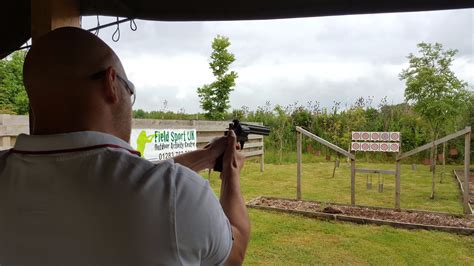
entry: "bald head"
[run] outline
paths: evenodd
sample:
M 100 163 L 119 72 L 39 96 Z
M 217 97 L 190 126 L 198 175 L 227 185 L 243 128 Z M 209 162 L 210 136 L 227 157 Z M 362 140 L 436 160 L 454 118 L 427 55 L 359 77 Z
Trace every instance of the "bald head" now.
M 125 72 L 118 57 L 109 46 L 96 36 L 82 29 L 70 27 L 57 29 L 43 36 L 35 42 L 26 57 L 24 67 L 24 81 L 34 116 L 33 134 L 50 134 L 89 130 L 109 133 L 128 141 L 130 133 L 131 114 L 130 94 L 116 76 L 126 78 Z M 92 77 L 94 73 L 103 72 L 98 76 Z

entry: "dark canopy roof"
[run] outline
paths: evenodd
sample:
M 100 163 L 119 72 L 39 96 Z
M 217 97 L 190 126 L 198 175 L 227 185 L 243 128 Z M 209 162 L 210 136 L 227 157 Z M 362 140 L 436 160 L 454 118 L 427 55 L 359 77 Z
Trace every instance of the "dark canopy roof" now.
M 474 7 L 474 1 L 470 0 L 233 0 L 191 0 L 187 1 L 171 0 L 166 1 L 150 0 L 79 0 L 81 15 L 98 15 L 128 17 L 140 19 L 162 21 L 202 21 L 225 20 L 246 20 L 286 18 L 374 13 L 420 11 L 431 10 L 469 8 Z M 0 18 L 0 34 L 1 38 L 0 47 L 0 58 L 6 56 L 10 51 L 18 48 L 31 37 L 30 0 L 7 0 L 2 3 L 3 14 Z

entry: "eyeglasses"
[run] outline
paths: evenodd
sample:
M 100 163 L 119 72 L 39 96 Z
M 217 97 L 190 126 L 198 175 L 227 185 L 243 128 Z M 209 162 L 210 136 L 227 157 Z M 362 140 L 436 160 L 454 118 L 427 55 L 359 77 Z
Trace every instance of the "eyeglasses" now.
M 136 92 L 135 87 L 133 83 L 127 79 L 124 78 L 117 74 L 116 73 L 117 78 L 124 84 L 126 89 L 128 90 L 131 95 L 131 103 L 133 107 L 133 105 L 136 99 Z M 89 77 L 94 80 L 95 80 L 103 78 L 106 72 L 106 70 L 104 70 L 93 74 Z

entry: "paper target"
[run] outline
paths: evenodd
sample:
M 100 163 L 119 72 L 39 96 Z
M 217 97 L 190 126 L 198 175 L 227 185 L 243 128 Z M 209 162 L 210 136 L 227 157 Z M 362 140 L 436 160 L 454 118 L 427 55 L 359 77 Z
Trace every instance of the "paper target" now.
M 370 134 L 367 132 L 362 132 L 361 137 L 362 135 L 362 140 L 369 140 L 370 138 Z
M 352 150 L 355 151 L 359 151 L 360 149 L 360 145 L 361 147 L 360 143 L 354 142 L 352 142 L 351 147 Z
M 371 140 L 376 141 L 378 141 L 380 138 L 380 133 L 378 132 L 372 132 L 371 135 Z
M 360 132 L 352 132 L 352 140 L 360 140 Z

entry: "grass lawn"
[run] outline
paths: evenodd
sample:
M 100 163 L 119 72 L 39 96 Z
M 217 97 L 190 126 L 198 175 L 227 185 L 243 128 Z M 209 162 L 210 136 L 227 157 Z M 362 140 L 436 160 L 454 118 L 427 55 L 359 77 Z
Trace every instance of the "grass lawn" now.
M 298 216 L 254 210 L 249 210 L 252 226 L 252 233 L 245 263 L 249 265 L 256 265 L 336 264 L 413 265 L 474 265 L 474 237 L 461 236 L 453 234 L 420 230 L 409 230 L 397 229 L 386 226 L 358 225 L 349 223 L 320 221 Z
M 448 233 L 398 229 L 385 226 L 359 225 L 349 223 L 321 221 L 292 215 L 255 210 L 249 210 L 252 224 L 252 234 L 245 264 L 341 264 L 441 264 L 474 265 L 474 237 L 460 236 Z M 437 196 L 433 201 L 429 199 L 431 188 L 431 174 L 426 166 L 419 165 L 416 171 L 411 170 L 411 165 L 402 165 L 401 180 L 401 207 L 407 208 L 462 214 L 461 196 L 456 182 L 452 175 L 453 166 L 447 166 L 444 182 L 436 184 Z M 302 182 L 302 199 L 350 204 L 350 169 L 344 160 L 336 171 L 335 178 L 331 178 L 333 163 L 314 158 L 304 159 Z M 261 173 L 257 163 L 247 162 L 243 170 L 241 181 L 244 197 L 247 201 L 261 195 L 290 198 L 296 198 L 296 164 L 265 164 L 265 172 Z M 394 176 L 384 175 L 384 193 L 377 192 L 378 176 L 373 174 L 371 191 L 366 189 L 366 174 L 356 174 L 356 204 L 364 205 L 394 207 Z M 357 163 L 357 167 L 376 169 L 395 169 L 394 164 L 377 164 Z M 212 173 L 210 180 L 211 185 L 218 196 L 220 183 L 217 173 Z M 207 172 L 201 174 L 207 178 Z

